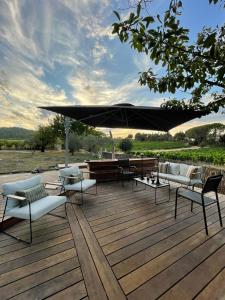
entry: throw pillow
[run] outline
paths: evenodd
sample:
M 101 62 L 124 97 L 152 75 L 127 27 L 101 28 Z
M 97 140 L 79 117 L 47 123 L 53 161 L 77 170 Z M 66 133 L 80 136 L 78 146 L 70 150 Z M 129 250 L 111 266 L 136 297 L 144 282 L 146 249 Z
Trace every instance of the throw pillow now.
M 68 179 L 68 184 L 74 184 L 78 182 L 80 182 L 82 177 L 81 178 L 81 174 L 77 175 L 71 175 L 68 177 L 73 177 Z
M 40 184 L 31 188 L 19 191 L 18 190 L 15 194 L 22 197 L 25 197 L 28 201 L 33 202 L 40 199 L 45 197 L 48 196 L 48 193 L 47 193 L 43 184 Z M 24 206 L 28 204 L 27 203 L 26 201 L 22 201 L 24 202 L 20 202 L 20 206 Z
M 186 177 L 191 178 L 189 179 L 193 179 L 193 178 L 195 174 L 194 173 L 198 171 L 198 167 L 194 166 L 189 166 L 188 171 L 187 169 Z
M 168 165 L 168 163 L 159 163 L 159 173 L 167 173 Z

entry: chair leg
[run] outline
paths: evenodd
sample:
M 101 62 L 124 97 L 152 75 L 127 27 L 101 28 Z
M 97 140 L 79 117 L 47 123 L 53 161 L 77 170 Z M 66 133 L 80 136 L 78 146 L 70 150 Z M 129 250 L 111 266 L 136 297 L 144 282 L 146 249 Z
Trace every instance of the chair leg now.
M 219 217 L 220 222 L 220 226 L 223 227 L 222 219 L 221 214 L 220 206 L 217 192 L 216 195 L 217 205 Z
M 193 212 L 193 201 L 191 201 L 191 212 Z
M 208 235 L 208 228 L 207 224 L 206 213 L 205 206 L 203 205 L 202 204 L 203 210 L 204 221 L 205 227 L 206 235 Z

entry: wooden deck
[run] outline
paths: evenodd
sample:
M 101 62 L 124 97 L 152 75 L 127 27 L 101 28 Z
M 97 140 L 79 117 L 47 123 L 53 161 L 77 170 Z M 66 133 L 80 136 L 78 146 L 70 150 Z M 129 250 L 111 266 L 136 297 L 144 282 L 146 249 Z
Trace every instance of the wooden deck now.
M 98 196 L 85 195 L 85 204 L 81 207 L 69 204 L 67 206 L 68 220 L 47 216 L 33 223 L 34 231 L 34 242 L 31 248 L 5 235 L 0 234 L 0 299 L 88 299 L 92 300 L 116 299 L 142 300 L 157 299 L 225 299 L 225 229 L 220 228 L 216 206 L 207 207 L 209 230 L 209 237 L 205 235 L 203 219 L 201 207 L 195 206 L 194 213 L 190 213 L 190 202 L 180 199 L 178 207 L 178 217 L 175 221 L 173 216 L 174 206 L 174 192 L 172 192 L 171 201 L 167 203 L 168 197 L 168 189 L 158 191 L 158 205 L 154 205 L 154 192 L 150 189 L 136 193 L 132 192 L 129 183 L 123 189 L 120 184 L 115 182 L 111 184 L 101 184 L 98 188 Z M 28 230 L 26 221 L 15 225 L 8 230 L 24 238 L 28 236 Z M 222 218 L 225 219 L 225 196 L 220 196 Z M 60 208 L 55 211 L 63 216 L 64 208 Z

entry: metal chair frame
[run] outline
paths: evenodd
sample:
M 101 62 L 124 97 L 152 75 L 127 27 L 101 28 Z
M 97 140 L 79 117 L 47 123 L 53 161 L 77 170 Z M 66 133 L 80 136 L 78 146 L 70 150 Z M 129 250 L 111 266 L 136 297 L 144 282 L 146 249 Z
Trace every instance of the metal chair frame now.
M 193 210 L 193 204 L 194 202 L 202 206 L 203 212 L 204 221 L 206 234 L 208 235 L 208 228 L 206 214 L 206 209 L 204 209 L 208 206 L 216 203 L 219 217 L 220 224 L 221 228 L 223 225 L 222 221 L 221 212 L 218 195 L 218 188 L 223 176 L 224 175 L 213 175 L 215 176 L 210 176 L 203 185 L 202 191 L 200 192 L 194 191 L 194 185 L 192 190 L 189 189 L 184 187 L 179 187 L 176 189 L 175 210 L 175 219 L 177 215 L 177 203 L 178 197 L 182 197 L 190 201 L 191 201 L 191 213 Z M 214 192 L 215 194 L 216 199 L 211 198 L 207 197 L 207 199 L 206 199 L 205 194 L 210 192 Z M 179 192 L 181 188 L 188 190 L 189 193 L 185 195 L 186 194 L 179 193 Z M 206 200 L 211 200 L 211 202 L 207 204 Z M 200 194 L 200 197 L 201 201 L 199 201 L 196 197 L 200 198 L 199 197 Z
M 124 179 L 126 178 L 133 177 L 131 178 L 135 177 L 136 173 L 135 175 L 137 167 L 132 165 L 130 165 L 130 163 L 129 159 L 118 159 L 118 166 L 117 166 L 119 170 L 120 180 L 123 187 L 124 185 Z M 127 174 L 123 173 L 125 169 L 128 169 L 130 173 L 129 175 L 129 173 Z M 131 169 L 134 169 L 134 171 L 131 171 Z
M 6 201 L 2 219 L 1 226 L 1 233 L 2 233 L 26 244 L 30 246 L 32 245 L 33 238 L 32 233 L 32 218 L 31 203 L 29 200 L 23 197 L 16 196 L 16 199 L 15 196 L 16 195 L 4 195 L 3 193 L 3 198 L 6 198 Z M 8 200 L 14 198 L 17 200 L 20 201 L 26 201 L 27 204 L 28 202 L 29 208 L 29 227 L 30 237 L 29 241 L 24 240 L 13 235 L 5 231 L 4 230 L 4 226 L 3 222 L 5 217 Z M 67 219 L 67 215 L 66 206 L 67 202 L 64 203 L 65 208 L 65 212 L 66 216 L 64 217 L 56 214 L 52 214 L 51 211 L 48 213 L 46 213 L 55 217 L 64 218 L 62 219 Z M 22 219 L 20 220 L 24 220 L 26 219 Z

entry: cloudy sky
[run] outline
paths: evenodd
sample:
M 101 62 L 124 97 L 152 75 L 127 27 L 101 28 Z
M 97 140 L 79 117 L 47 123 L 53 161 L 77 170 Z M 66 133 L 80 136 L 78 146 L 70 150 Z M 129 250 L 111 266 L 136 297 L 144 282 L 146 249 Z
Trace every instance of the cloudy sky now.
M 127 14 L 128 0 L 0 0 L 0 78 L 6 88 L 0 90 L 0 127 L 7 127 L 16 126 L 35 129 L 41 124 L 48 122 L 52 115 L 45 111 L 38 109 L 38 106 L 53 105 L 94 104 L 94 105 L 122 103 L 127 102 L 137 105 L 144 105 L 157 106 L 171 95 L 167 94 L 153 94 L 148 88 L 138 86 L 138 72 L 147 70 L 151 63 L 146 56 L 138 54 L 131 49 L 128 44 L 121 44 L 116 36 L 112 36 L 111 24 L 117 20 L 112 10 L 117 10 L 123 14 Z M 196 33 L 205 25 L 223 24 L 225 17 L 224 11 L 220 6 L 208 5 L 208 0 L 183 0 L 184 12 L 182 19 L 184 26 L 190 27 L 192 39 L 196 38 Z M 173 132 L 184 130 L 192 126 L 200 125 L 207 122 L 224 121 L 225 115 L 216 114 L 190 122 L 176 128 Z M 169 0 L 154 0 L 151 7 L 153 15 L 165 11 Z M 114 134 L 120 136 L 127 134 L 129 130 L 114 130 Z M 175 95 L 179 98 L 188 97 L 182 91 Z

